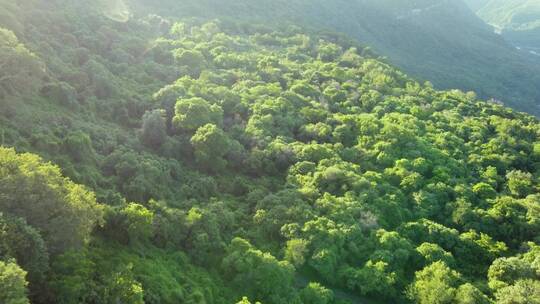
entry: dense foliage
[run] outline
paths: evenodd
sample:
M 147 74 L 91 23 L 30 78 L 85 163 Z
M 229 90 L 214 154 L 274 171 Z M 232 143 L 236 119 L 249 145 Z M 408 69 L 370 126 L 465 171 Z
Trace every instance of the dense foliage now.
M 494 33 L 493 29 L 482 20 L 461 0 L 262 0 L 238 0 L 232 1 L 210 0 L 161 0 L 158 5 L 153 0 L 124 0 L 132 6 L 136 15 L 145 15 L 151 12 L 163 16 L 228 20 L 230 19 L 253 24 L 264 23 L 274 27 L 284 24 L 308 26 L 321 31 L 337 31 L 345 34 L 372 48 L 386 59 L 414 77 L 432 82 L 436 88 L 451 89 L 458 88 L 465 91 L 473 90 L 483 99 L 495 99 L 515 109 L 537 115 L 539 114 L 540 95 L 537 88 L 540 81 L 540 58 L 523 50 L 534 41 L 538 53 L 538 40 L 540 36 L 537 26 L 534 31 L 514 31 L 507 33 L 516 37 L 502 37 Z M 538 22 L 538 0 L 492 0 L 495 14 L 505 15 L 505 8 L 510 7 L 519 12 L 516 22 Z M 518 50 L 503 38 L 525 41 L 517 45 L 524 49 Z M 479 4 L 488 0 L 465 0 Z
M 265 303 L 520 303 L 538 303 L 540 291 L 540 198 L 538 186 L 540 163 L 540 125 L 536 119 L 496 104 L 479 101 L 473 92 L 435 90 L 430 83 L 420 84 L 340 35 L 307 33 L 299 27 L 272 28 L 226 22 L 172 22 L 156 16 L 119 22 L 79 3 L 26 1 L 17 5 L 1 0 L 3 12 L 13 24 L 0 32 L 11 40 L 8 50 L 24 68 L 44 64 L 43 74 L 29 80 L 34 86 L 10 87 L 0 99 L 0 132 L 2 145 L 14 148 L 0 148 L 0 300 L 9 303 Z M 31 18 L 57 3 L 65 4 L 64 11 Z M 50 34 L 42 23 L 62 28 L 64 35 Z M 57 166 L 23 150 L 37 153 Z

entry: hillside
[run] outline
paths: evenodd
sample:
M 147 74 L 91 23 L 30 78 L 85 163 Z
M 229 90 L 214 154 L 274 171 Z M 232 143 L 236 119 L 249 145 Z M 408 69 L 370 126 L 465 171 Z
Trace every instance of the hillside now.
M 224 303 L 303 304 L 387 303 L 528 304 L 540 301 L 540 192 L 540 122 L 534 117 L 491 102 L 480 101 L 473 92 L 436 90 L 430 83 L 418 82 L 354 41 L 336 33 L 316 33 L 298 26 L 258 24 L 246 20 L 207 20 L 127 14 L 123 20 L 103 6 L 78 1 L 0 0 L 0 233 L 0 303 L 15 304 L 128 304 Z
M 97 7 L 104 13 L 104 15 L 110 18 L 115 21 L 122 22 L 127 22 L 130 17 L 130 12 L 129 7 L 125 4 L 124 0 L 102 0 L 101 2 L 99 1 L 96 2 Z
M 245 0 L 230 1 L 202 0 L 162 1 L 159 6 L 153 5 L 154 1 L 131 0 L 131 7 L 142 15 L 154 12 L 162 16 L 216 18 L 231 18 L 242 21 L 260 23 L 281 24 L 285 23 L 308 26 L 320 30 L 328 30 L 344 33 L 365 45 L 373 48 L 377 53 L 386 57 L 388 61 L 404 70 L 407 74 L 420 80 L 429 80 L 441 89 L 459 88 L 465 91 L 475 91 L 483 99 L 495 98 L 516 109 L 535 114 L 539 114 L 540 94 L 538 87 L 540 80 L 540 63 L 509 44 L 480 19 L 460 0 L 426 0 L 420 1 L 404 0 L 355 0 L 351 1 L 295 0 L 291 1 Z
M 478 3 L 474 1 L 469 1 L 471 6 L 481 18 L 494 27 L 507 40 L 518 48 L 535 56 L 540 56 L 540 2 L 535 0 L 517 0 L 511 1 L 503 0 L 491 0 Z

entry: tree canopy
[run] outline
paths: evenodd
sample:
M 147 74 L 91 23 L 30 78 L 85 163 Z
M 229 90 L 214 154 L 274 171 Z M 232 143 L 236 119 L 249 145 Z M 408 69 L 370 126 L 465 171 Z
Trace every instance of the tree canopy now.
M 279 27 L 214 20 L 210 22 L 191 19 L 179 24 L 173 17 L 137 16 L 124 22 L 106 18 L 90 4 L 65 2 L 65 13 L 37 14 L 49 10 L 44 3 L 24 0 L 19 4 L 0 7 L 26 16 L 17 33 L 47 66 L 48 78 L 40 91 L 0 100 L 0 291 L 7 287 L 11 293 L 0 292 L 0 303 L 133 303 L 335 303 L 536 303 L 539 278 L 540 204 L 539 188 L 540 148 L 540 124 L 536 118 L 492 102 L 479 101 L 474 93 L 456 90 L 438 91 L 428 82 L 420 84 L 353 41 L 332 33 L 315 33 L 292 25 Z M 63 35 L 52 35 L 45 24 L 61 28 Z

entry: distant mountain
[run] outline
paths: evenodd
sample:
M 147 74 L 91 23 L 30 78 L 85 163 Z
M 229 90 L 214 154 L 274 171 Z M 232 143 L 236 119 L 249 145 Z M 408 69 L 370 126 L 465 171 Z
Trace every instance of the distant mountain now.
M 465 1 L 473 11 L 476 11 L 480 9 L 490 2 L 490 0 L 465 0 Z
M 101 6 L 102 11 L 107 17 L 113 20 L 120 22 L 127 22 L 129 19 L 129 10 L 123 0 L 97 0 L 97 7 Z
M 425 0 L 421 1 L 403 0 L 337 0 L 333 1 L 317 0 L 245 0 L 229 1 L 207 0 L 169 0 L 167 5 L 160 4 L 158 9 L 151 0 L 130 0 L 132 7 L 141 14 L 156 13 L 163 16 L 180 17 L 220 18 L 229 17 L 245 22 L 251 21 L 277 23 L 289 23 L 305 25 L 318 29 L 342 32 L 373 48 L 380 54 L 415 78 L 422 80 L 431 80 L 438 88 L 459 88 L 467 91 L 474 90 L 484 99 L 495 98 L 517 109 L 539 114 L 540 92 L 536 84 L 540 83 L 540 64 L 508 43 L 501 37 L 493 33 L 493 29 L 475 15 L 463 1 L 447 0 Z M 483 6 L 485 1 L 475 0 L 477 7 Z
M 540 1 L 536 0 L 466 0 L 467 4 L 484 20 L 488 23 L 502 29 L 524 30 L 528 29 L 537 28 L 540 26 Z
M 534 55 L 540 56 L 540 1 L 536 0 L 467 0 L 469 6 L 483 19 L 488 23 L 494 26 L 498 32 L 502 34 L 506 39 L 517 47 Z

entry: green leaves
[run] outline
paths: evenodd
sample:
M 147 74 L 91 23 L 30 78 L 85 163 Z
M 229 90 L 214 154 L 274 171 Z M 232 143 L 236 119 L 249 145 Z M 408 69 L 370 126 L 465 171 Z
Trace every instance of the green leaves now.
M 44 241 L 38 230 L 30 226 L 22 219 L 4 215 L 0 212 L 0 260 L 7 260 L 14 259 L 28 274 L 27 278 L 32 287 L 37 287 L 44 283 L 49 266 L 49 254 Z
M 142 128 L 140 138 L 143 144 L 152 149 L 157 150 L 163 145 L 167 138 L 167 130 L 166 111 L 157 109 L 159 110 L 148 111 L 144 114 L 142 124 Z
M 436 262 L 416 273 L 414 282 L 408 292 L 410 298 L 420 304 L 448 304 L 453 303 L 457 291 L 456 287 L 458 287 L 460 277 L 459 273 L 450 269 L 442 262 Z
M 533 177 L 531 173 L 524 172 L 517 170 L 515 170 L 510 172 L 506 175 L 508 187 L 513 196 L 520 197 L 524 197 L 531 193 L 533 189 Z
M 44 67 L 35 54 L 31 53 L 22 43 L 20 43 L 14 33 L 6 29 L 0 27 L 0 99 L 9 94 L 32 93 L 39 85 L 41 81 L 40 77 L 44 75 L 45 71 Z
M 195 159 L 196 163 L 202 168 L 211 172 L 217 172 L 221 171 L 226 167 L 227 163 L 224 157 L 229 151 L 230 147 L 230 140 L 226 134 L 214 124 L 206 124 L 198 129 L 191 139 L 191 143 L 194 149 Z
M 191 98 L 187 99 L 181 99 L 177 101 L 175 108 L 175 115 L 172 121 L 176 129 L 181 131 L 192 132 L 207 124 L 221 125 L 223 118 L 223 110 L 217 105 L 212 105 L 201 98 Z
M 198 51 L 194 50 L 177 50 L 174 52 L 174 56 L 176 64 L 186 69 L 189 74 L 194 77 L 198 77 L 203 69 L 206 67 L 206 60 L 202 53 Z
M 149 239 L 153 234 L 153 226 L 154 214 L 143 206 L 139 204 L 134 203 L 130 203 L 124 208 L 120 212 L 121 216 L 125 217 L 127 231 L 131 242 L 143 241 Z
M 234 285 L 238 288 L 242 288 L 244 292 L 254 298 L 261 299 L 263 303 L 272 303 L 281 304 L 290 303 L 295 296 L 292 289 L 294 269 L 288 262 L 279 261 L 269 253 L 265 253 L 255 248 L 246 240 L 239 238 L 234 238 L 230 244 L 227 255 L 223 261 L 223 269 Z
M 248 220 L 238 225 L 241 237 L 251 241 L 233 241 L 224 263 L 236 287 L 247 281 L 257 281 L 259 265 L 271 260 L 261 248 L 275 256 L 281 255 L 298 269 L 316 273 L 321 280 L 373 297 L 396 301 L 403 300 L 403 291 L 413 282 L 412 273 L 427 268 L 412 299 L 424 303 L 432 301 L 466 303 L 491 301 L 472 282 L 484 282 L 490 264 L 519 243 L 531 239 L 536 224 L 533 194 L 536 189 L 534 150 L 536 123 L 518 114 L 509 114 L 497 106 L 477 103 L 474 94 L 456 91 L 436 92 L 431 84 L 419 84 L 388 65 L 365 55 L 361 49 L 348 48 L 331 39 L 307 38 L 298 33 L 219 33 L 220 23 L 192 27 L 188 25 L 175 27 L 174 40 L 168 42 L 179 64 L 191 63 L 183 69 L 193 77 L 183 77 L 158 93 L 163 107 L 177 99 L 171 123 L 185 144 L 188 137 L 192 150 L 182 154 L 182 161 L 195 164 L 200 171 L 227 179 L 232 174 L 264 179 L 255 183 L 258 192 L 246 186 L 246 198 L 234 193 L 238 214 Z M 203 204 L 188 204 L 188 236 L 191 251 L 205 252 L 211 249 L 212 230 L 202 226 L 216 227 L 209 220 Z M 247 293 L 250 299 L 269 300 L 259 295 L 275 289 L 257 284 L 257 292 Z M 419 288 L 423 283 L 444 291 L 440 300 L 437 292 Z M 212 193 L 228 187 L 217 177 Z M 307 301 L 328 301 L 305 295 Z
M 489 269 L 488 276 L 488 283 L 490 288 L 495 292 L 498 303 L 536 303 L 539 299 L 537 296 L 540 290 L 538 282 L 540 279 L 540 246 L 529 242 L 527 252 L 521 255 L 507 258 L 500 258 L 494 261 Z
M 58 168 L 34 156 L 0 148 L 0 230 L 0 260 L 14 258 L 29 276 L 31 295 L 42 292 L 32 284 L 44 275 L 51 283 L 45 290 L 57 303 L 231 303 L 247 295 L 240 303 L 259 300 L 266 304 L 313 303 L 328 304 L 343 301 L 350 292 L 389 302 L 403 302 L 408 285 L 410 300 L 419 303 L 483 304 L 509 293 L 525 299 L 525 291 L 534 291 L 538 273 L 536 249 L 515 258 L 500 259 L 521 253 L 525 242 L 538 241 L 539 216 L 538 197 L 538 121 L 499 106 L 477 102 L 472 94 L 455 91 L 436 92 L 430 84 L 421 84 L 332 35 L 310 38 L 294 27 L 284 31 L 218 22 L 197 26 L 176 24 L 168 37 L 159 39 L 148 53 L 144 39 L 130 37 L 128 29 L 133 27 L 153 33 L 168 32 L 169 21 L 154 15 L 141 21 L 115 26 L 98 27 L 98 35 L 65 36 L 66 44 L 78 45 L 67 57 L 84 73 L 64 72 L 60 78 L 70 84 L 52 82 L 42 90 L 43 107 L 66 110 L 51 100 L 70 105 L 76 96 L 81 110 L 39 117 L 48 124 L 22 126 L 19 133 L 6 130 L 7 143 L 18 143 L 17 134 L 38 133 L 22 140 L 24 148 L 50 154 L 73 176 L 96 189 L 109 204 L 103 229 L 93 229 L 102 222 L 102 209 L 91 192 L 63 177 Z M 25 119 L 0 113 L 0 121 L 9 126 Z M 115 64 L 96 55 L 112 49 Z M 155 95 L 157 106 L 144 102 L 160 87 Z M 5 45 L 18 44 L 11 35 L 6 34 Z M 127 38 L 119 49 L 115 42 L 126 34 Z M 50 251 L 53 267 L 48 271 L 47 256 Z M 114 118 L 104 123 L 101 111 Z
M 96 202 L 95 195 L 82 186 L 75 184 L 61 175 L 59 169 L 49 163 L 44 163 L 39 157 L 29 154 L 18 155 L 11 149 L 0 148 L 0 211 L 25 219 L 29 225 L 35 227 L 42 235 L 51 254 L 57 254 L 71 248 L 77 248 L 87 242 L 94 227 L 102 222 L 102 207 Z
M 334 294 L 332 290 L 326 288 L 320 284 L 316 283 L 310 282 L 301 292 L 300 296 L 303 302 L 307 304 L 329 304 L 333 302 L 334 298 Z
M 305 257 L 308 252 L 308 247 L 309 243 L 302 239 L 293 239 L 288 241 L 285 250 L 285 259 L 298 268 L 303 266 L 305 262 Z
M 26 272 L 19 267 L 15 262 L 6 262 L 0 261 L 0 303 L 9 304 L 28 304 L 30 303 L 27 297 L 27 292 L 26 287 L 28 283 L 25 281 Z
M 540 279 L 532 280 L 521 280 L 517 281 L 515 285 L 505 287 L 496 292 L 496 296 L 497 300 L 497 304 L 536 304 L 540 303 Z

